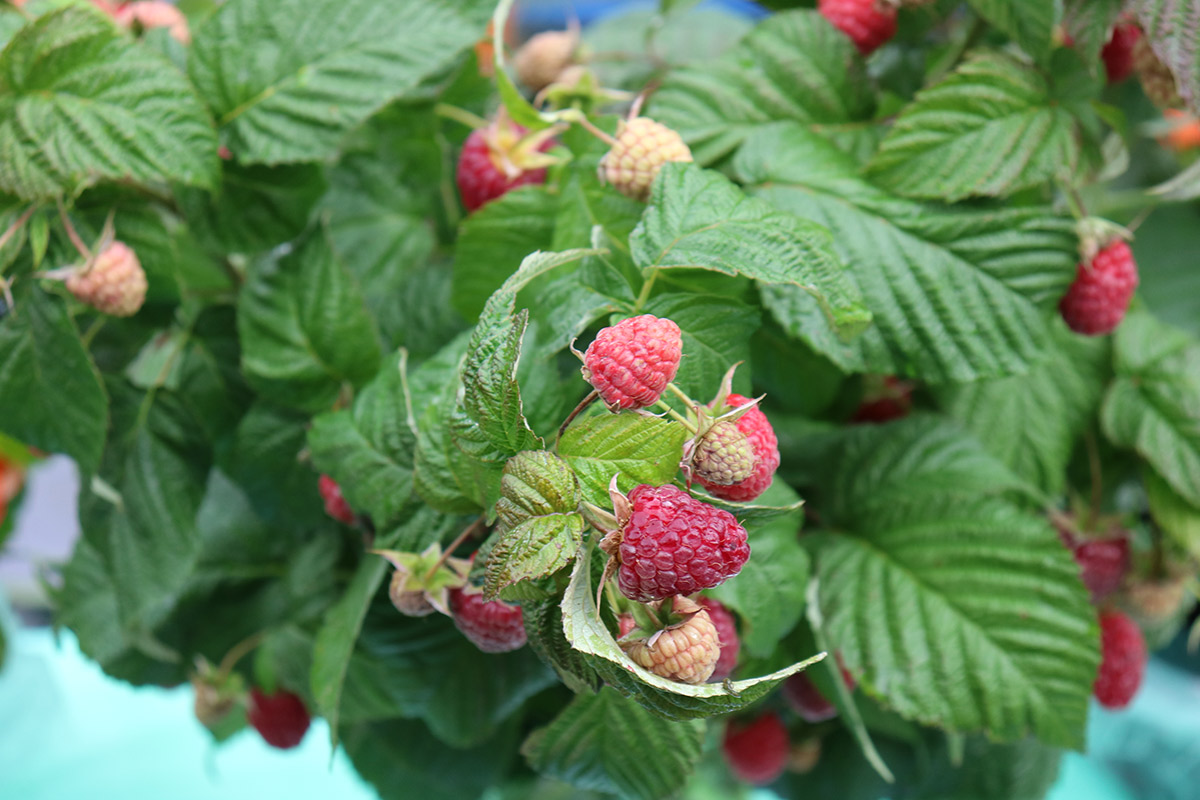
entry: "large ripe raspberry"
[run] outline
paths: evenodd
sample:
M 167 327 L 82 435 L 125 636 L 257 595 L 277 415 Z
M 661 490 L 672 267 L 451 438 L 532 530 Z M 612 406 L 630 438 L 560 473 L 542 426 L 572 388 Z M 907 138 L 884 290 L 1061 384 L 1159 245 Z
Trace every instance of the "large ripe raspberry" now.
M 656 402 L 677 372 L 682 354 L 681 330 L 673 321 L 646 314 L 624 320 L 613 326 L 602 329 L 584 353 L 583 378 L 599 392 L 602 401 L 613 411 L 648 407 Z
M 252 688 L 250 694 L 250 702 L 247 711 L 247 720 L 270 746 L 282 749 L 294 748 L 301 742 L 310 724 L 310 715 L 302 699 L 293 693 L 283 690 L 279 690 L 269 696 L 257 688 Z
M 735 424 L 751 445 L 754 453 L 755 466 L 752 474 L 741 481 L 728 485 L 724 485 L 707 481 L 702 476 L 696 475 L 699 482 L 713 496 L 736 502 L 745 502 L 755 499 L 769 487 L 780 462 L 777 438 L 767 417 L 757 406 L 738 417 Z M 726 407 L 735 408 L 749 402 L 749 398 L 736 394 L 730 394 L 725 402 Z
M 1108 538 L 1078 540 L 1070 534 L 1060 529 L 1060 536 L 1070 549 L 1081 570 L 1081 578 L 1090 595 L 1093 604 L 1097 604 L 1120 588 L 1130 567 L 1130 550 L 1128 538 L 1123 534 Z
M 743 481 L 753 475 L 756 463 L 754 449 L 745 434 L 741 432 L 734 422 L 717 422 L 697 442 L 692 462 L 694 474 L 707 483 L 726 486 Z
M 1114 330 L 1123 318 L 1139 281 L 1137 265 L 1126 242 L 1118 239 L 1101 249 L 1088 265 L 1079 263 L 1075 279 L 1059 303 L 1060 313 L 1072 331 L 1089 336 L 1104 335 Z
M 461 632 L 483 652 L 496 653 L 506 652 L 518 649 L 526 644 L 527 639 L 521 607 L 501 601 L 485 601 L 481 593 L 456 588 L 450 591 L 451 612 L 455 624 Z
M 65 285 L 76 298 L 104 313 L 119 317 L 132 316 L 142 307 L 148 287 L 146 275 L 134 251 L 121 241 L 114 241 L 95 257 L 90 268 L 80 268 L 66 278 Z
M 787 678 L 782 687 L 782 693 L 786 703 L 796 714 L 809 723 L 819 723 L 836 717 L 838 713 L 835 705 L 823 695 L 806 672 L 801 672 Z M 840 656 L 838 660 L 842 678 L 847 687 L 852 691 L 857 685 L 854 676 L 841 665 Z
M 1142 31 L 1136 24 L 1126 23 L 1120 23 L 1115 25 L 1109 40 L 1101 51 L 1101 57 L 1104 62 L 1108 84 L 1114 84 L 1123 81 L 1131 75 L 1134 69 L 1133 51 L 1137 42 L 1142 37 Z
M 619 641 L 619 646 L 636 663 L 653 673 L 669 680 L 691 684 L 703 684 L 710 678 L 720 656 L 719 635 L 707 611 L 686 597 L 675 597 L 673 601 L 674 614 L 681 616 L 682 620 L 658 631 L 651 636 Z
M 485 128 L 474 130 L 464 144 L 457 166 L 456 181 L 464 207 L 470 212 L 520 186 L 544 183 L 546 178 L 545 160 L 538 155 L 553 146 L 553 140 L 547 136 L 527 137 L 524 127 L 502 118 Z
M 319 479 L 318 484 L 319 492 L 324 502 L 326 513 L 334 519 L 348 525 L 353 525 L 356 520 L 355 513 L 344 498 L 339 485 L 332 477 L 322 474 Z
M 707 611 L 718 634 L 720 654 L 709 681 L 723 681 L 731 675 L 736 667 L 740 648 L 740 642 L 734 616 L 722 603 L 712 598 L 700 597 L 697 603 Z
M 862 55 L 868 55 L 894 36 L 897 28 L 897 15 L 896 6 L 888 0 L 818 0 L 818 10 L 827 20 L 851 39 Z
M 771 783 L 782 774 L 787 765 L 790 752 L 790 743 L 787 731 L 778 715 L 772 711 L 751 722 L 730 720 L 727 724 L 722 743 L 723 752 L 730 769 L 738 779 L 748 783 L 761 785 Z
M 1148 654 L 1142 631 L 1134 621 L 1124 614 L 1116 611 L 1105 611 L 1100 614 L 1101 640 L 1101 661 L 1098 674 L 1093 687 L 1094 695 L 1101 704 L 1109 708 L 1122 708 L 1130 702 L 1138 691 L 1144 675 Z
M 661 600 L 676 595 L 687 595 L 716 586 L 738 573 L 750 555 L 746 531 L 730 513 L 698 500 L 672 485 L 654 487 L 643 484 L 635 487 L 628 497 L 633 510 L 620 532 L 621 539 L 616 555 L 619 561 L 618 586 L 624 595 L 638 602 Z
M 579 35 L 573 31 L 545 31 L 529 38 L 516 53 L 513 62 L 519 81 L 524 85 L 536 93 L 557 80 L 561 73 L 571 65 L 579 45 Z
M 612 185 L 623 194 L 633 199 L 644 202 L 648 199 L 653 181 L 665 162 L 691 162 L 693 158 L 690 150 L 677 132 L 645 116 L 619 122 L 615 143 L 600 162 L 599 173 L 601 180 Z

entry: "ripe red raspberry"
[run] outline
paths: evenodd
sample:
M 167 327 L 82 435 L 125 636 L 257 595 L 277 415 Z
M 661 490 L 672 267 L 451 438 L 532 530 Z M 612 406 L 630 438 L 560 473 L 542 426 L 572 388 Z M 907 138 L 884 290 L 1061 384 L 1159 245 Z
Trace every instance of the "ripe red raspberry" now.
M 483 652 L 494 653 L 506 652 L 518 649 L 526 644 L 527 639 L 521 607 L 501 601 L 485 601 L 481 593 L 462 589 L 453 589 L 450 593 L 451 612 L 455 624 L 461 632 Z
M 897 13 L 895 5 L 887 0 L 818 0 L 818 10 L 831 23 L 849 37 L 863 56 L 871 53 L 895 35 L 897 24 Z
M 343 496 L 339 484 L 328 475 L 322 474 L 319 479 L 318 486 L 320 494 L 323 499 L 327 514 L 334 519 L 348 525 L 353 525 L 356 520 L 355 514 Z
M 656 403 L 667 385 L 676 376 L 682 353 L 681 330 L 673 321 L 646 314 L 624 320 L 613 326 L 602 329 L 584 353 L 583 378 L 599 392 L 601 398 L 610 410 L 635 409 L 647 407 Z
M 121 241 L 114 241 L 96 256 L 90 267 L 78 269 L 66 278 L 65 285 L 76 298 L 104 313 L 119 317 L 133 316 L 142 307 L 148 287 L 146 275 L 134 251 Z
M 1100 614 L 1101 640 L 1101 662 L 1093 690 L 1095 697 L 1106 708 L 1121 708 L 1127 705 L 1137 693 L 1143 678 L 1148 656 L 1142 631 L 1134 621 L 1124 614 L 1116 611 L 1105 611 Z
M 876 385 L 868 385 L 861 403 L 850 420 L 850 424 L 879 424 L 906 417 L 912 409 L 912 385 L 893 376 L 885 376 L 882 381 L 875 379 Z
M 745 530 L 730 513 L 695 499 L 674 486 L 653 487 L 644 484 L 635 487 L 628 497 L 633 511 L 620 533 L 621 539 L 616 555 L 619 561 L 618 586 L 625 596 L 640 603 L 660 600 L 676 595 L 687 595 L 716 586 L 738 573 L 749 557 L 750 551 Z
M 1059 303 L 1060 311 L 1070 330 L 1088 336 L 1104 335 L 1114 330 L 1123 318 L 1138 283 L 1138 268 L 1127 243 L 1117 239 L 1100 250 L 1089 265 L 1078 264 L 1076 278 Z
M 713 496 L 736 502 L 745 502 L 755 499 L 769 487 L 780 462 L 777 439 L 767 416 L 756 406 L 738 418 L 735 425 L 746 437 L 754 451 L 755 465 L 753 473 L 742 481 L 728 485 L 723 485 L 706 481 L 702 475 L 697 475 L 698 482 Z M 726 407 L 735 408 L 749 402 L 749 398 L 736 394 L 730 394 L 726 401 Z
M 789 677 L 783 684 L 782 691 L 786 703 L 796 714 L 809 723 L 816 723 L 835 718 L 838 713 L 835 705 L 823 695 L 806 672 L 801 672 Z M 838 660 L 843 681 L 851 691 L 856 687 L 856 679 L 840 663 L 840 656 Z
M 731 770 L 738 779 L 748 783 L 761 785 L 771 783 L 781 775 L 786 767 L 790 752 L 790 743 L 787 731 L 777 713 L 769 712 L 751 722 L 730 720 L 727 724 L 723 739 L 722 749 L 726 760 Z
M 464 144 L 457 167 L 456 180 L 464 207 L 470 212 L 520 186 L 545 183 L 547 159 L 538 155 L 553 146 L 553 141 L 547 134 L 528 138 L 524 127 L 502 118 L 486 128 L 474 130 Z
M 719 635 L 707 611 L 686 597 L 677 596 L 673 600 L 672 610 L 679 620 L 647 637 L 620 640 L 619 646 L 634 662 L 653 673 L 669 680 L 691 684 L 701 684 L 710 679 L 720 655 Z
M 740 648 L 740 642 L 734 616 L 722 603 L 712 598 L 700 597 L 697 603 L 707 611 L 718 635 L 720 648 L 720 654 L 709 681 L 723 681 L 731 675 L 736 667 Z
M 677 132 L 649 118 L 637 117 L 619 123 L 615 142 L 599 164 L 599 176 L 602 181 L 610 184 L 627 197 L 644 202 L 649 198 L 653 181 L 665 162 L 692 162 L 693 158 L 690 150 Z
M 302 740 L 310 724 L 310 716 L 302 698 L 290 692 L 281 689 L 270 695 L 265 694 L 257 688 L 251 688 L 250 701 L 247 711 L 247 720 L 270 746 L 282 749 L 287 749 L 297 746 Z
M 1133 50 L 1142 33 L 1141 29 L 1135 24 L 1127 23 L 1118 23 L 1114 28 L 1109 40 L 1101 51 L 1101 57 L 1104 62 L 1108 83 L 1113 84 L 1123 81 L 1131 75 L 1134 69 Z
M 1124 535 L 1109 538 L 1077 540 L 1070 534 L 1060 529 L 1060 536 L 1080 566 L 1082 581 L 1090 593 L 1092 603 L 1097 604 L 1120 588 L 1130 567 L 1130 550 L 1128 538 Z

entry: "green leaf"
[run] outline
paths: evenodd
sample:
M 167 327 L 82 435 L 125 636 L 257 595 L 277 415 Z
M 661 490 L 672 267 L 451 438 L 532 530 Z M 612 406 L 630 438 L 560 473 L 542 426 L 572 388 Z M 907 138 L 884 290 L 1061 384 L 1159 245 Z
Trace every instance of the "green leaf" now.
M 876 183 L 901 195 L 952 202 L 969 196 L 1003 196 L 1080 170 L 1081 151 L 1071 112 L 1053 99 L 1047 80 L 1031 66 L 1003 53 L 983 52 L 968 59 L 942 81 L 918 93 L 914 102 L 903 110 L 867 166 L 867 174 Z
M 1167 535 L 1194 558 L 1200 559 L 1200 508 L 1184 500 L 1153 470 L 1146 470 L 1144 477 L 1145 487 L 1150 511 L 1155 521 Z
M 848 38 L 813 10 L 779 13 L 762 22 L 736 47 L 717 60 L 669 72 L 651 99 L 650 115 L 678 131 L 689 145 L 698 163 L 709 165 L 732 153 L 750 133 L 767 123 L 786 120 L 802 123 L 851 151 L 862 150 L 863 137 L 874 114 L 874 96 L 864 63 Z
M 394 358 L 388 360 L 378 376 L 359 393 L 351 409 L 321 415 L 314 420 L 307 437 L 314 464 L 318 470 L 331 475 L 339 484 L 351 507 L 369 514 L 377 527 L 383 527 L 397 518 L 412 494 L 415 435 L 409 426 L 401 371 L 404 361 Z
M 1053 45 L 1053 34 L 1056 27 L 1061 21 L 1063 10 L 1063 0 L 968 0 L 975 11 L 994 26 L 1007 34 L 1037 60 L 1048 54 Z
M 689 164 L 665 164 L 655 181 L 650 205 L 630 240 L 634 261 L 643 269 L 699 267 L 731 275 L 742 275 L 769 284 L 791 284 L 809 293 L 841 335 L 854 336 L 871 321 L 832 251 L 832 242 L 826 229 L 746 196 L 724 176 Z
M 1194 0 L 1133 0 L 1129 5 L 1136 17 L 1156 56 L 1168 67 L 1174 76 L 1180 95 L 1193 113 L 1200 113 L 1200 20 Z
M 513 315 L 511 308 L 482 316 L 470 341 L 462 373 L 464 389 L 463 406 L 466 412 L 478 425 L 490 444 L 500 451 L 510 454 L 541 447 L 542 441 L 529 426 L 522 409 L 520 391 L 516 377 L 523 339 L 529 312 L 523 311 Z
M 585 522 L 580 514 L 572 512 L 555 514 L 531 518 L 502 533 L 489 553 L 484 593 L 485 599 L 495 599 L 502 589 L 524 581 L 550 575 L 570 563 L 582 541 Z
M 851 535 L 835 535 L 822 542 L 817 558 L 821 608 L 829 636 L 851 670 L 864 675 L 862 684 L 905 717 L 962 732 L 983 731 L 997 740 L 1014 741 L 1032 732 L 1045 742 L 1067 747 L 1082 747 L 1089 699 L 1098 661 L 1097 625 L 1072 559 L 1048 524 L 999 499 L 965 499 L 947 496 L 879 505 L 858 519 Z M 902 617 L 879 613 L 880 608 L 906 609 Z
M 1083 55 L 1097 72 L 1101 69 L 1102 65 L 1099 59 L 1102 48 L 1108 41 L 1123 4 L 1122 0 L 1065 0 L 1063 16 L 1063 27 L 1072 42 L 1071 47 Z
M 1058 777 L 1062 751 L 1044 744 L 1033 738 L 1024 739 L 1010 744 L 998 744 L 979 736 L 967 736 L 956 755 L 949 745 L 949 737 L 943 737 L 935 751 L 935 762 L 928 771 L 929 779 L 923 783 L 916 794 L 923 800 L 1035 800 L 1045 798 Z
M 1135 313 L 1128 316 L 1117 330 L 1115 340 L 1115 366 L 1117 378 L 1108 390 L 1101 412 L 1101 419 L 1105 435 L 1117 446 L 1135 449 L 1181 497 L 1193 506 L 1200 506 L 1200 342 L 1183 332 L 1165 325 L 1144 313 Z
M 983 443 L 985 448 L 1013 471 L 1050 495 L 1057 495 L 1062 490 L 1067 466 L 1077 439 L 1098 409 L 1106 378 L 1108 349 L 1106 341 L 1073 335 L 1060 326 L 1055 328 L 1055 344 L 1046 360 L 1033 367 L 1027 375 L 945 387 L 936 392 L 941 406 Z
M 344 383 L 359 387 L 375 375 L 381 359 L 377 337 L 354 280 L 334 257 L 324 236 L 317 235 L 280 260 L 265 259 L 255 264 L 239 297 L 238 328 L 242 346 L 243 368 L 250 383 L 264 396 L 282 405 L 316 412 L 332 405 Z
M 543 662 L 553 668 L 568 689 L 578 694 L 595 692 L 600 687 L 600 679 L 588 664 L 584 655 L 572 647 L 563 634 L 562 610 L 558 598 L 554 598 L 522 602 L 522 613 L 529 646 Z
M 800 338 L 845 370 L 920 377 L 932 383 L 961 382 L 1025 372 L 1047 346 L 1048 329 L 1042 308 L 1058 300 L 1074 274 L 1077 242 L 1070 222 L 1045 208 L 980 209 L 923 204 L 897 198 L 859 179 L 856 164 L 819 137 L 795 125 L 775 125 L 755 133 L 735 157 L 734 169 L 761 199 L 831 229 L 835 248 L 873 316 L 874 325 L 850 343 L 837 340 L 814 301 L 793 286 L 764 287 L 763 303 L 789 334 Z
M 509 459 L 504 467 L 501 483 L 501 497 L 497 502 L 496 510 L 500 528 L 511 528 L 533 517 L 576 511 L 580 496 L 574 473 L 564 461 L 548 451 L 524 451 Z
M 4 388 L 0 395 L 0 430 L 21 441 L 49 452 L 66 453 L 76 460 L 84 474 L 93 474 L 99 466 L 108 424 L 108 400 L 96 369 L 83 345 L 63 302 L 23 281 L 17 285 L 16 308 L 0 319 L 0 383 Z M 28 291 L 20 291 L 23 282 Z
M 617 476 L 621 491 L 627 492 L 639 484 L 660 485 L 670 482 L 676 475 L 682 455 L 682 446 L 689 433 L 681 424 L 662 418 L 629 413 L 617 414 L 605 413 L 575 421 L 562 436 L 558 449 L 559 454 L 574 470 L 586 500 L 606 508 L 610 504 L 608 489 L 613 476 Z
M 214 113 L 230 150 L 243 163 L 273 163 L 318 160 L 334 153 L 345 134 L 391 100 L 417 88 L 422 81 L 445 70 L 481 35 L 491 3 L 480 0 L 458 3 L 441 0 L 376 3 L 371 0 L 240 0 L 222 5 L 196 33 L 189 59 L 189 76 Z
M 706 724 L 699 720 L 679 722 L 663 720 L 611 689 L 603 688 L 597 693 L 577 696 L 550 724 L 531 732 L 521 751 L 539 773 L 565 781 L 579 788 L 618 793 L 622 796 L 650 800 L 676 796 L 684 787 L 701 756 Z M 638 752 L 654 753 L 652 758 L 633 757 Z
M 720 684 L 691 685 L 665 679 L 645 669 L 627 657 L 599 617 L 595 604 L 595 588 L 592 583 L 592 548 L 584 548 L 577 560 L 562 601 L 564 635 L 574 648 L 585 655 L 590 666 L 611 686 L 661 717 L 676 720 L 692 719 L 737 711 L 752 704 L 776 687 L 782 680 L 821 660 L 823 653 L 765 676 Z
M 0 55 L 0 153 L 0 189 L 26 199 L 43 199 L 74 191 L 87 181 L 128 179 L 142 183 L 175 180 L 189 185 L 212 186 L 217 167 L 217 143 L 211 122 L 188 82 L 162 57 L 129 41 L 104 15 L 85 5 L 74 5 L 43 15 L 17 33 Z
M 715 396 L 722 377 L 733 363 L 751 361 L 750 338 L 762 323 L 758 310 L 738 300 L 714 295 L 678 292 L 656 296 L 642 308 L 642 312 L 673 320 L 681 329 L 685 357 L 673 382 L 685 393 L 698 398 Z

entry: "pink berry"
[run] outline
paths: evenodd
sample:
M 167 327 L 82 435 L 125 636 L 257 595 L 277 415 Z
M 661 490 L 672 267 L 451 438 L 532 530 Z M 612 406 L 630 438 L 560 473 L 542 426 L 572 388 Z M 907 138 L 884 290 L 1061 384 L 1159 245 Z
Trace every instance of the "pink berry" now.
M 769 421 L 761 409 L 755 407 L 736 420 L 737 429 L 742 432 L 750 443 L 754 453 L 755 465 L 753 473 L 747 478 L 739 482 L 727 485 L 709 482 L 697 474 L 697 481 L 713 496 L 736 502 L 745 502 L 757 498 L 771 485 L 774 474 L 780 463 L 777 438 Z M 734 408 L 749 402 L 749 398 L 736 394 L 730 394 L 726 402 L 727 407 Z
M 1075 279 L 1060 302 L 1059 309 L 1068 326 L 1077 333 L 1091 336 L 1107 334 L 1116 328 L 1124 316 L 1138 283 L 1138 269 L 1130 249 L 1124 241 L 1116 240 L 1099 251 L 1089 265 L 1078 264 Z
M 469 593 L 461 589 L 453 589 L 450 593 L 451 611 L 455 624 L 461 632 L 483 652 L 494 653 L 506 652 L 518 649 L 526 644 L 527 639 L 521 607 L 501 601 L 485 601 L 481 593 Z
M 1061 533 L 1064 543 L 1070 548 L 1075 559 L 1080 566 L 1082 580 L 1090 594 L 1092 603 L 1097 604 L 1115 592 L 1120 588 L 1129 569 L 1131 561 L 1129 541 L 1125 535 L 1102 539 L 1089 539 L 1077 541 L 1065 533 Z
M 1133 53 L 1135 45 L 1142 35 L 1142 31 L 1136 24 L 1126 23 L 1119 23 L 1114 28 L 1109 40 L 1101 51 L 1101 57 L 1105 66 L 1108 83 L 1113 84 L 1121 82 L 1130 76 L 1134 70 L 1134 64 Z
M 1101 662 L 1093 690 L 1095 697 L 1106 708 L 1122 708 L 1129 704 L 1138 691 L 1144 675 L 1148 654 L 1142 631 L 1135 622 L 1123 613 L 1115 611 L 1105 611 L 1100 614 L 1101 640 Z
M 801 672 L 789 677 L 783 684 L 782 691 L 785 700 L 790 708 L 803 719 L 810 723 L 822 722 L 836 717 L 838 713 L 835 705 L 823 695 L 806 672 Z M 838 659 L 842 679 L 852 692 L 857 682 L 851 673 L 842 666 L 840 656 Z
M 624 320 L 613 326 L 602 329 L 584 353 L 583 376 L 599 393 L 602 400 L 612 410 L 645 408 L 657 402 L 667 385 L 676 375 L 682 354 L 681 330 L 673 321 L 647 314 Z
M 132 316 L 142 307 L 148 287 L 148 282 L 144 271 L 134 251 L 121 241 L 114 241 L 95 257 L 90 266 L 85 266 L 74 271 L 65 281 L 66 288 L 79 300 L 106 314 L 119 317 Z
M 897 28 L 897 13 L 895 5 L 885 0 L 818 0 L 818 11 L 833 25 L 848 36 L 863 55 L 868 55 L 894 36 Z
M 727 724 L 722 745 L 724 756 L 731 770 L 738 779 L 748 783 L 761 785 L 771 783 L 781 775 L 786 767 L 790 749 L 790 743 L 787 731 L 778 715 L 772 711 L 751 722 L 732 720 Z
M 326 513 L 334 519 L 348 525 L 353 525 L 356 520 L 355 513 L 344 498 L 338 483 L 329 476 L 324 474 L 319 477 L 318 488 L 324 502 Z
M 716 682 L 722 681 L 730 676 L 736 667 L 740 648 L 740 642 L 734 616 L 730 610 L 717 600 L 702 596 L 697 603 L 707 611 L 718 634 L 720 654 L 709 680 Z
M 270 746 L 282 749 L 287 749 L 297 746 L 302 740 L 310 724 L 310 715 L 302 699 L 291 692 L 279 690 L 269 696 L 256 688 L 252 688 L 250 694 L 250 702 L 247 711 L 247 720 Z
M 470 212 L 520 186 L 545 183 L 546 170 L 532 155 L 545 150 L 554 145 L 552 140 L 539 141 L 531 151 L 519 145 L 526 131 L 523 127 L 506 120 L 498 120 L 488 127 L 472 131 L 464 144 L 457 167 L 456 180 L 464 207 Z

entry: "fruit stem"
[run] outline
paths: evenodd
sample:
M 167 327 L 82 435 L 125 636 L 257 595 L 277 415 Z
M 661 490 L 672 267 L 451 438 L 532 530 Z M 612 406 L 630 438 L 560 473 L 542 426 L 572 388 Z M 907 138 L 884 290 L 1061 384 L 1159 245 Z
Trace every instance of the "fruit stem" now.
M 86 261 L 90 261 L 92 257 L 90 251 L 84 244 L 71 223 L 60 197 L 57 202 L 60 217 L 69 238 L 75 248 Z
M 480 129 L 485 128 L 490 124 L 487 120 L 465 109 L 445 103 L 437 103 L 434 109 L 436 115 L 458 122 L 472 129 Z
M 1089 428 L 1086 432 L 1084 438 L 1088 458 L 1091 486 L 1089 517 L 1087 528 L 1092 529 L 1096 524 L 1101 512 L 1101 506 L 1103 495 L 1103 479 L 1100 455 L 1097 441 L 1093 431 Z
M 656 406 L 663 408 L 667 414 L 686 428 L 694 436 L 697 432 L 697 428 L 689 420 L 660 399 L 656 404 Z
M 680 389 L 673 382 L 668 384 L 666 388 L 687 406 L 689 409 L 699 405 L 698 403 Z
M 1078 221 L 1082 221 L 1087 218 L 1087 214 L 1081 198 L 1076 188 L 1063 180 L 1059 180 L 1059 184 L 1073 217 Z
M 568 426 L 600 396 L 598 390 L 593 389 L 570 413 L 561 425 L 556 435 L 554 450 L 557 451 L 559 443 Z
M 447 546 L 438 559 L 426 573 L 424 577 L 424 581 L 429 581 L 437 571 L 441 568 L 456 549 L 486 521 L 485 515 L 481 515 L 457 535 L 457 536 L 449 546 Z
M 651 290 L 660 272 L 661 271 L 655 267 L 645 281 L 635 302 L 634 311 L 640 312 L 649 298 Z
M 8 242 L 24 225 L 33 214 L 37 208 L 36 204 L 29 207 L 21 216 L 0 235 L 0 249 L 2 249 Z
M 590 133 L 603 141 L 611 147 L 617 145 L 617 140 L 612 136 L 597 127 L 584 115 L 582 113 L 578 114 L 565 115 L 561 118 L 576 122 Z
M 259 631 L 237 643 L 224 656 L 218 667 L 218 674 L 221 680 L 227 679 L 239 660 L 257 647 L 265 636 L 265 631 Z

